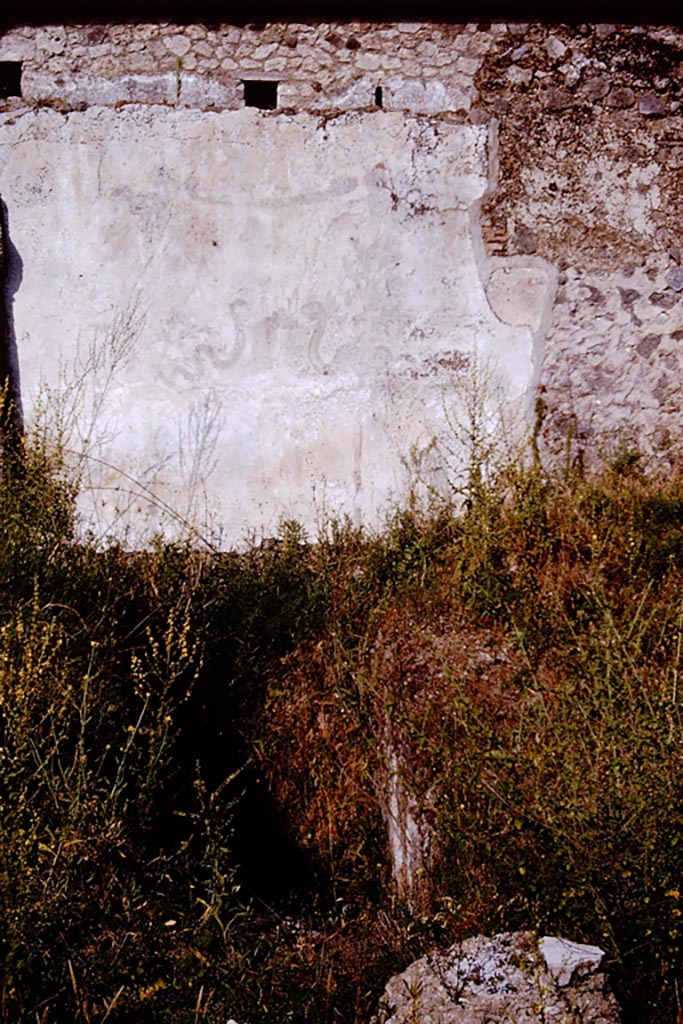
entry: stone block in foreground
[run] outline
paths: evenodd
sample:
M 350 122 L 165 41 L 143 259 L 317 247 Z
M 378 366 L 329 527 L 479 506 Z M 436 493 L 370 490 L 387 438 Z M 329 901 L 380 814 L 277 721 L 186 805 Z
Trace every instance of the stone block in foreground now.
M 532 1024 L 565 1024 L 619 1024 L 621 1018 L 618 1005 L 600 968 L 604 957 L 603 951 L 594 946 L 584 945 L 553 937 L 538 938 L 530 932 L 515 932 L 488 937 L 477 936 L 456 944 L 446 951 L 430 954 L 413 963 L 401 974 L 394 976 L 387 984 L 375 1024 Z

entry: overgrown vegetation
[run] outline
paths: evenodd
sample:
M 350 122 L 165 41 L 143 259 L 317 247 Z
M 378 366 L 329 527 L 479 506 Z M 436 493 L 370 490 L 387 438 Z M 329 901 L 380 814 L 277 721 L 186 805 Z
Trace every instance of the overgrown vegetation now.
M 682 698 L 683 604 L 683 475 L 646 473 L 636 452 L 591 475 L 570 469 L 550 477 L 535 464 L 477 481 L 463 514 L 447 507 L 399 512 L 377 537 L 337 523 L 313 543 L 293 524 L 285 524 L 277 541 L 238 553 L 200 553 L 188 545 L 162 543 L 136 554 L 78 539 L 74 521 L 75 489 L 54 451 L 31 440 L 20 458 L 6 460 L 0 486 L 0 1021 L 157 1021 L 367 1023 L 389 975 L 431 946 L 479 932 L 524 927 L 603 945 L 628 1020 L 657 1024 L 680 1016 L 683 890 Z M 389 790 L 399 779 L 425 839 L 411 884 L 397 895 L 387 835 Z

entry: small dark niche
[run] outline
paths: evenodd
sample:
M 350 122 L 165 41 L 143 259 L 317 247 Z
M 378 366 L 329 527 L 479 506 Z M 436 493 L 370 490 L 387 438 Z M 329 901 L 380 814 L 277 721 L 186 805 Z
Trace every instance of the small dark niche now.
M 0 61 L 0 98 L 4 98 L 17 97 L 21 96 L 22 61 Z
M 374 93 L 374 103 L 376 107 L 381 108 L 383 107 L 383 91 L 381 86 L 376 86 Z
M 243 80 L 245 106 L 254 107 L 261 109 L 277 109 L 278 89 L 279 82 L 266 80 Z

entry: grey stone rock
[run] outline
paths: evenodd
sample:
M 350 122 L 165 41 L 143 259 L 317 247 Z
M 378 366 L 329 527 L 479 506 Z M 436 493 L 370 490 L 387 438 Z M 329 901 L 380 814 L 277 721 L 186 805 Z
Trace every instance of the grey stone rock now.
M 566 45 L 557 37 L 552 35 L 545 40 L 545 47 L 548 54 L 551 59 L 559 59 L 563 57 L 567 49 Z
M 642 115 L 649 117 L 658 117 L 666 115 L 666 106 L 660 97 L 652 91 L 648 91 L 642 95 L 639 101 L 639 110 Z
M 579 977 L 589 975 L 599 968 L 604 958 L 604 953 L 599 947 L 577 943 L 557 937 L 545 936 L 538 941 L 539 950 L 545 962 L 547 970 L 555 979 L 559 987 L 566 987 L 570 985 Z
M 619 292 L 621 297 L 622 306 L 629 308 L 639 297 L 639 292 L 634 289 L 629 289 L 619 288 Z
M 227 84 L 215 80 L 192 74 L 183 74 L 180 79 L 180 88 L 178 104 L 184 107 L 192 107 L 202 109 L 239 109 L 243 104 L 243 88 L 235 82 Z
M 532 254 L 536 252 L 537 246 L 535 235 L 532 230 L 524 226 L 519 226 L 515 233 L 515 239 L 522 253 L 527 254 Z
M 63 53 L 65 49 L 67 40 L 65 27 L 58 25 L 41 28 L 36 34 L 36 42 L 38 49 L 43 51 L 51 55 L 57 55 Z
M 180 34 L 175 34 L 164 39 L 164 45 L 169 51 L 178 57 L 182 58 L 188 53 L 191 47 L 191 40 L 184 35 Z
M 562 111 L 570 108 L 573 104 L 573 97 L 571 92 L 564 88 L 558 87 L 552 87 L 546 90 L 544 97 L 544 106 L 551 111 Z
M 489 937 L 477 936 L 455 945 L 445 952 L 430 954 L 410 965 L 407 970 L 391 979 L 386 987 L 380 1010 L 372 1024 L 531 1024 L 570 1020 L 578 1024 L 619 1024 L 621 1019 L 618 1005 L 600 968 L 604 955 L 598 947 L 578 944 L 554 937 L 536 938 L 531 932 L 516 932 Z
M 676 295 L 666 291 L 662 292 L 653 292 L 649 297 L 650 303 L 653 305 L 663 309 L 671 309 L 678 302 Z
M 605 97 L 608 93 L 610 89 L 610 79 L 606 76 L 594 76 L 584 82 L 579 91 L 580 98 L 589 102 L 594 102 Z
M 511 65 L 506 72 L 507 79 L 514 85 L 520 85 L 527 86 L 530 84 L 533 77 L 533 71 L 529 68 L 522 68 L 516 65 Z
M 675 267 L 667 274 L 667 284 L 676 292 L 683 292 L 683 267 Z
M 611 89 L 605 101 L 608 106 L 620 109 L 626 109 L 632 107 L 635 102 L 635 95 L 633 91 L 630 87 L 619 87 Z
M 69 107 L 112 106 L 121 103 L 174 104 L 177 94 L 177 80 L 173 73 L 154 75 L 125 75 L 112 79 L 86 74 L 74 75 L 68 81 L 40 70 L 26 70 L 22 78 L 22 89 L 27 100 L 39 103 L 59 101 Z
M 636 347 L 637 352 L 644 358 L 648 359 L 659 346 L 661 341 L 661 337 L 653 333 L 650 333 L 641 340 Z
M 424 82 L 397 77 L 385 79 L 384 106 L 385 110 L 408 110 L 415 113 L 431 114 L 446 110 L 470 109 L 471 104 L 471 91 L 465 88 L 456 80 L 440 80 L 434 79 Z
M 578 85 L 582 76 L 582 72 L 581 68 L 574 65 L 566 65 L 560 69 L 564 76 L 565 84 L 568 88 L 573 88 Z
M 513 62 L 518 61 L 522 59 L 529 53 L 531 48 L 529 43 L 524 43 L 512 51 L 511 58 Z

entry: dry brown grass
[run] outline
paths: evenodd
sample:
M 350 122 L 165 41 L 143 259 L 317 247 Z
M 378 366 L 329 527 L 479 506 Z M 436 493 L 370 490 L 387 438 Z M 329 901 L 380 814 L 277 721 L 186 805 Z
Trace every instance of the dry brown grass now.
M 683 477 L 648 476 L 632 456 L 591 477 L 517 470 L 478 488 L 468 511 L 399 512 L 378 537 L 335 523 L 313 544 L 291 523 L 273 544 L 214 558 L 162 542 L 136 556 L 79 542 L 72 531 L 74 491 L 40 448 L 0 478 L 0 942 L 2 946 L 0 1020 L 217 1021 L 233 1016 L 242 1023 L 365 1024 L 388 974 L 431 946 L 482 931 L 532 926 L 605 946 L 630 1020 L 658 1024 L 675 1017 L 683 967 L 683 729 L 680 670 L 683 647 Z M 245 767 L 265 781 L 288 836 L 310 868 L 305 890 L 265 908 L 252 877 L 252 893 L 240 891 L 230 821 Z M 417 823 L 423 847 L 409 902 L 396 893 L 387 825 L 392 789 Z

